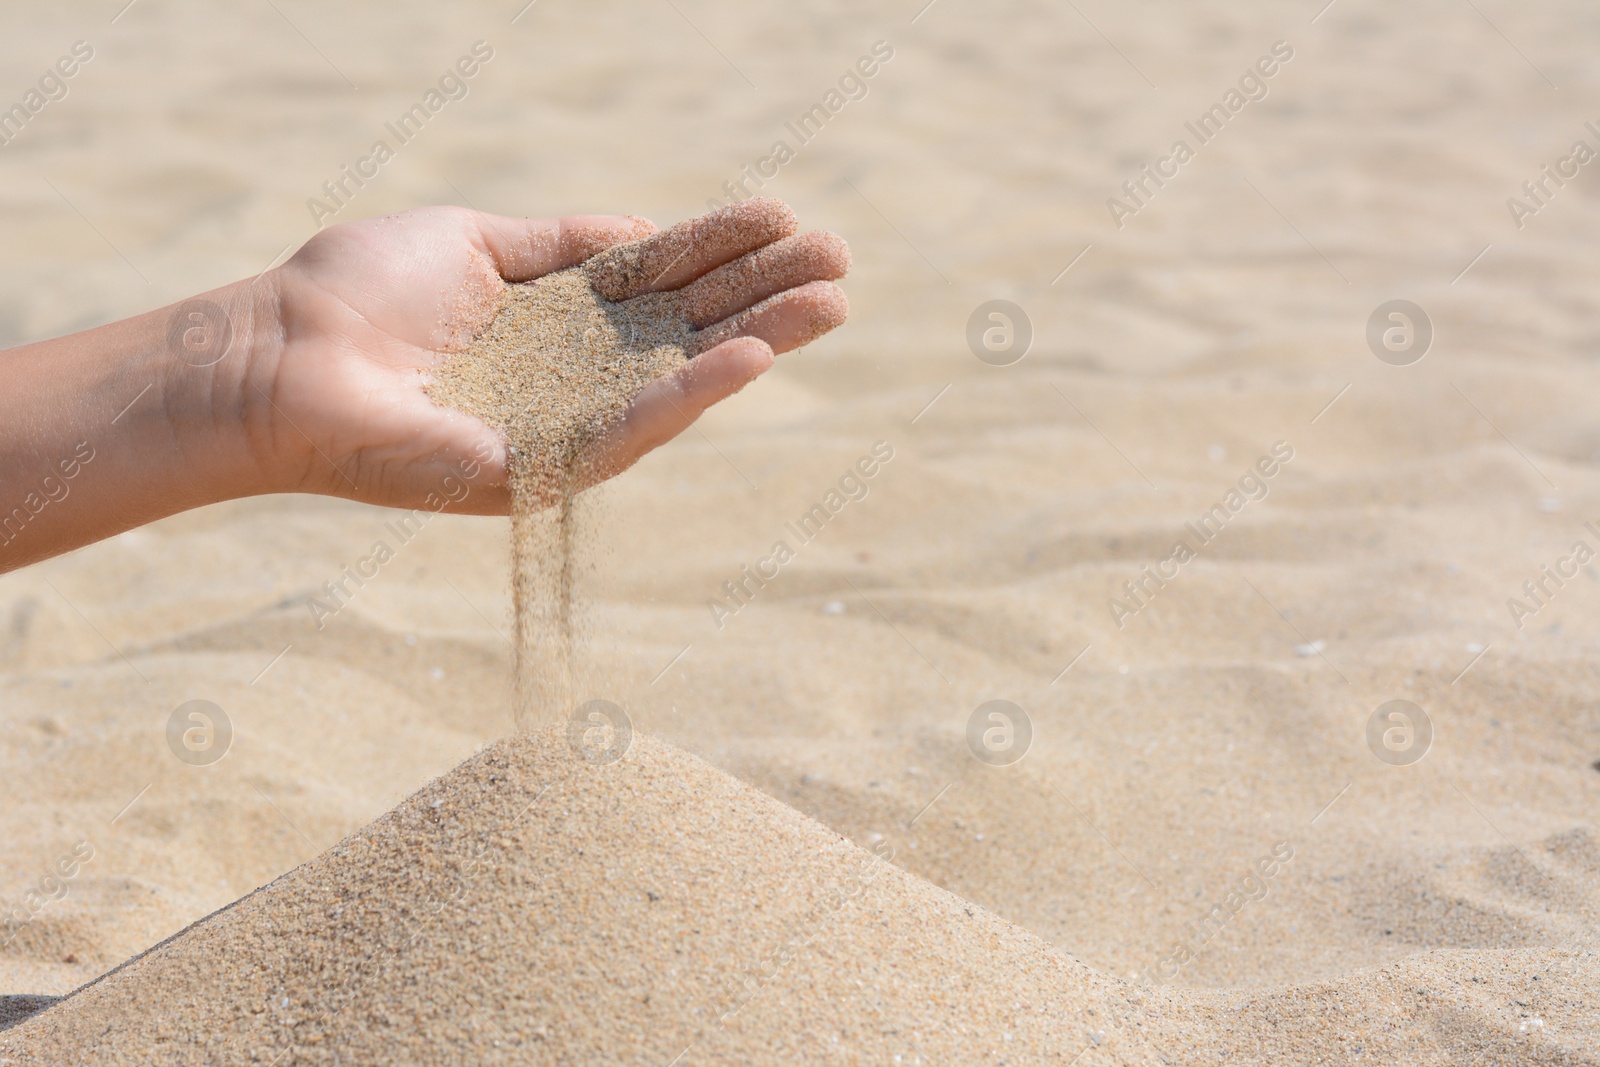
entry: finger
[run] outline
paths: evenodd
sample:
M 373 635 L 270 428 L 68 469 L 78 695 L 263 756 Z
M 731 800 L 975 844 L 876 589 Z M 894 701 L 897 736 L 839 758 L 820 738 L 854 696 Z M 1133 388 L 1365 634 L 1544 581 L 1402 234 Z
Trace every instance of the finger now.
M 814 281 L 767 298 L 749 309 L 697 333 L 689 346 L 690 353 L 707 352 L 735 337 L 754 337 L 764 340 L 775 353 L 787 352 L 807 344 L 844 323 L 848 314 L 848 300 L 838 287 L 827 281 Z
M 620 422 L 598 442 L 585 466 L 582 482 L 591 485 L 622 472 L 648 452 L 674 438 L 695 421 L 707 408 L 739 391 L 774 364 L 774 352 L 760 338 L 744 337 L 732 339 L 712 348 L 672 374 L 656 379 L 637 396 Z
M 685 314 L 696 328 L 708 326 L 780 292 L 818 280 L 836 280 L 845 276 L 852 264 L 848 246 L 842 238 L 827 232 L 813 232 L 777 241 L 749 253 L 699 278 L 683 289 L 681 295 Z
M 798 226 L 792 211 L 780 199 L 755 197 L 678 224 L 649 238 L 608 250 L 586 265 L 592 285 L 607 300 L 620 301 L 643 293 L 675 289 L 701 274 L 762 246 L 795 233 Z
M 500 276 L 510 282 L 524 281 L 577 265 L 596 254 L 619 244 L 638 240 L 656 232 L 655 224 L 636 216 L 583 215 L 551 219 L 514 218 L 478 213 L 478 229 L 483 246 L 493 260 Z

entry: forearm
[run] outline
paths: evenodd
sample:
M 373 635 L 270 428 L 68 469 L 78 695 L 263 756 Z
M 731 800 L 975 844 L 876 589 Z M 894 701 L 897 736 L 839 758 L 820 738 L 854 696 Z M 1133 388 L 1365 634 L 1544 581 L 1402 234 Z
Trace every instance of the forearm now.
M 268 275 L 256 283 L 238 283 L 168 307 L 88 331 L 0 352 L 0 571 L 8 571 L 196 506 L 273 489 L 248 425 L 251 357 L 275 335 L 275 281 Z

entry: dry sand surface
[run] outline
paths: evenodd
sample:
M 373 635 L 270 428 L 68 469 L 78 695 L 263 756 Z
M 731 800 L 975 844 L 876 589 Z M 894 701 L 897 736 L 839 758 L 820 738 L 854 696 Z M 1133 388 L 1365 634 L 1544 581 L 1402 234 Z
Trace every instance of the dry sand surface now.
M 633 748 L 615 764 L 584 764 L 558 733 L 512 744 L 506 522 L 437 516 L 402 541 L 393 515 L 330 500 L 267 498 L 186 514 L 0 580 L 0 901 L 31 918 L 0 946 L 0 1020 L 19 1018 L 210 918 L 0 1037 L 0 1062 L 203 1062 L 206 1041 L 288 1062 L 394 1060 L 501 1063 L 517 1041 L 555 1062 L 698 1062 L 1593 1063 L 1600 1061 L 1600 671 L 1600 571 L 1573 549 L 1600 550 L 1600 390 L 1594 166 L 1544 190 L 1519 229 L 1506 201 L 1596 136 L 1600 12 L 1576 3 L 1271 3 L 820 5 L 757 11 L 735 3 L 321 6 L 290 0 L 243 11 L 148 0 L 1 15 L 7 102 L 82 38 L 96 54 L 0 157 L 0 340 L 18 342 L 88 326 L 257 272 L 312 230 L 311 198 L 481 38 L 495 54 L 334 219 L 444 201 L 515 214 L 624 210 L 668 222 L 699 212 L 882 40 L 893 53 L 765 185 L 806 222 L 850 241 L 850 326 L 808 347 L 601 492 L 580 583 L 596 678 L 633 719 Z M 1294 54 L 1118 228 L 1106 206 L 1282 40 Z M 1025 359 L 992 367 L 968 349 L 968 317 L 993 298 L 1024 307 L 1034 334 Z M 1435 336 L 1419 363 L 1381 363 L 1365 337 L 1374 308 L 1399 298 L 1422 306 Z M 1024 708 L 1033 736 L 1020 763 L 991 767 L 968 749 L 968 717 L 995 698 Z M 225 757 L 203 766 L 175 758 L 167 722 L 186 700 L 215 701 L 232 725 Z M 1425 708 L 1432 731 L 1423 758 L 1385 747 L 1368 723 L 1392 699 Z M 319 629 L 308 604 L 382 540 L 395 552 Z M 1127 594 L 1185 536 L 1197 549 L 1160 588 Z M 1246 500 L 1207 543 L 1185 532 L 1234 488 Z M 720 1028 L 730 981 L 774 970 Z

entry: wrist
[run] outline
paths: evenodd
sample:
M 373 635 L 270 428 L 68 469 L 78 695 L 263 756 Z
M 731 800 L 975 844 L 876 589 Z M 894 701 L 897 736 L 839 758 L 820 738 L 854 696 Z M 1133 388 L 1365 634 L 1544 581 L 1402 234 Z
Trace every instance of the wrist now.
M 264 384 L 276 362 L 282 336 L 278 280 L 271 270 L 252 280 L 239 282 L 189 298 L 153 314 L 154 337 L 148 364 L 133 375 L 135 388 L 141 373 L 153 384 L 160 403 L 149 409 L 183 460 L 192 506 L 265 493 L 288 491 L 293 487 L 278 457 L 276 425 Z

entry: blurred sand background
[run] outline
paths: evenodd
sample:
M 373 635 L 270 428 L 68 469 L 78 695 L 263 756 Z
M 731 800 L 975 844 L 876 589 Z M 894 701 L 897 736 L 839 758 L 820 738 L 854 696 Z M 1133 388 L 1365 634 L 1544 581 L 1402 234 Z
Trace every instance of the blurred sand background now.
M 92 326 L 262 271 L 315 229 L 306 204 L 481 39 L 495 56 L 336 219 L 446 202 L 517 215 L 634 211 L 664 224 L 698 212 L 881 40 L 894 56 L 764 190 L 852 244 L 851 319 L 604 490 L 587 585 L 597 659 L 638 729 L 670 739 L 865 846 L 888 842 L 900 867 L 997 913 L 1110 977 L 1249 992 L 1369 972 L 1410 956 L 1470 1033 L 1554 1062 L 1593 1062 L 1593 1037 L 1543 1009 L 1557 957 L 1594 982 L 1600 898 L 1599 568 L 1585 567 L 1519 628 L 1506 602 L 1600 523 L 1595 165 L 1587 166 L 1518 229 L 1505 202 L 1600 124 L 1600 11 L 1574 3 L 1193 3 L 898 3 L 753 6 L 716 2 L 321 5 L 289 0 L 232 7 L 120 0 L 0 14 L 6 106 L 81 39 L 95 56 L 0 155 L 0 343 L 17 343 Z M 95 857 L 0 955 L 0 993 L 61 994 L 319 853 L 510 728 L 506 522 L 439 517 L 320 631 L 305 600 L 370 549 L 390 515 L 337 500 L 263 498 L 194 511 L 0 580 L 0 899 L 11 907 L 79 840 Z M 1105 203 L 1280 40 L 1295 53 L 1253 102 L 1119 230 Z M 1119 628 L 1106 603 L 1281 440 L 1295 458 L 1153 601 Z M 881 440 L 895 457 L 782 573 L 719 629 L 707 604 Z M 1426 358 L 1403 368 L 1379 362 L 1364 339 L 1369 314 L 1396 297 L 1425 308 L 1436 334 Z M 985 767 L 964 741 L 972 709 L 997 697 L 1025 708 L 1035 736 L 1020 764 Z M 167 716 L 192 698 L 223 706 L 236 733 L 223 761 L 191 768 L 167 750 Z M 1273 846 L 1288 842 L 1294 858 L 1174 975 L 1161 962 Z M 967 349 L 968 315 L 997 297 L 1024 307 L 1035 339 L 1020 363 L 989 367 Z M 1435 735 L 1421 762 L 1392 767 L 1368 749 L 1367 719 L 1392 698 L 1423 706 Z M 1477 965 L 1512 975 L 1473 994 Z

